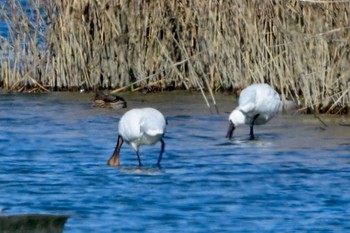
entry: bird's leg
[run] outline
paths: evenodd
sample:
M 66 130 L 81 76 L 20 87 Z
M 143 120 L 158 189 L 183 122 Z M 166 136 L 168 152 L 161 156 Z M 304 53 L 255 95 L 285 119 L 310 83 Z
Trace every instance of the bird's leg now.
M 260 114 L 258 114 L 254 116 L 252 122 L 250 126 L 250 140 L 254 140 L 255 139 L 253 129 L 254 123 L 256 119 L 257 119 Z
M 160 140 L 161 144 L 161 149 L 157 164 L 158 167 L 160 167 L 160 163 L 162 158 L 163 151 L 164 153 L 165 144 L 163 139 Z
M 142 166 L 141 159 L 140 160 L 139 150 L 137 149 L 136 153 L 137 155 L 139 166 L 140 168 Z
M 118 141 L 114 151 L 111 157 L 108 161 L 107 164 L 110 166 L 118 166 L 120 165 L 119 156 L 121 147 L 123 143 L 123 139 L 119 134 L 118 139 Z
M 248 139 L 253 140 L 254 140 L 253 126 L 253 124 L 251 124 L 250 129 L 250 138 Z

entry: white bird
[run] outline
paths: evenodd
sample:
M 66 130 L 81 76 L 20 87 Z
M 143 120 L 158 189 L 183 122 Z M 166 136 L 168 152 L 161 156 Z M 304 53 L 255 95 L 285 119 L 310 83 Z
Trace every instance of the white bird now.
M 131 145 L 136 152 L 139 164 L 139 166 L 142 166 L 141 160 L 139 154 L 139 147 L 142 145 L 153 145 L 159 141 L 161 142 L 161 150 L 158 159 L 157 165 L 159 166 L 161 161 L 164 150 L 165 144 L 163 140 L 163 137 L 165 133 L 166 120 L 162 113 L 157 110 L 153 108 L 136 108 L 128 111 L 123 115 L 119 122 L 118 128 L 119 130 L 118 141 L 114 151 L 112 155 L 107 164 L 110 166 L 120 166 L 119 156 L 121 147 L 124 141 Z
M 239 97 L 239 106 L 230 113 L 229 118 L 229 126 L 226 137 L 231 139 L 234 130 L 238 125 L 245 124 L 250 125 L 250 139 L 254 139 L 253 126 L 267 123 L 271 119 L 278 113 L 280 107 L 281 101 L 279 94 L 270 86 L 267 84 L 253 84 L 243 89 Z

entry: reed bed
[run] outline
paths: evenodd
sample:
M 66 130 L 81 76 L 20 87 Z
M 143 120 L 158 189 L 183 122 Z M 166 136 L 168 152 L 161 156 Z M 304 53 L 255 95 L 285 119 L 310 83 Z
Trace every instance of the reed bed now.
M 305 112 L 341 114 L 348 113 L 350 104 L 350 3 L 346 1 L 316 1 L 310 0 L 298 1 L 294 0 L 278 1 L 263 0 L 259 1 L 239 0 L 234 1 L 214 0 L 108 0 L 104 1 L 90 0 L 29 0 L 25 10 L 17 1 L 12 0 L 1 8 L 1 19 L 7 21 L 9 28 L 9 38 L 1 38 L 1 84 L 4 89 L 20 91 L 47 91 L 102 88 L 110 89 L 114 92 L 143 90 L 158 91 L 174 89 L 199 90 L 212 97 L 210 101 L 206 99 L 208 105 L 215 104 L 215 91 L 238 91 L 252 83 L 264 82 L 273 85 L 281 94 L 283 100 L 291 99 Z

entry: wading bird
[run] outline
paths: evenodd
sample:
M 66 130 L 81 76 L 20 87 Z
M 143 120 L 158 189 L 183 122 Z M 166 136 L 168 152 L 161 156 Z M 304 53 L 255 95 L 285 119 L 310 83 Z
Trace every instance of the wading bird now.
M 249 86 L 242 90 L 239 97 L 239 106 L 230 113 L 229 118 L 229 126 L 226 137 L 231 139 L 233 132 L 238 125 L 245 124 L 250 125 L 250 139 L 254 139 L 254 134 L 253 129 L 254 125 L 259 125 L 264 124 L 274 117 L 278 112 L 280 107 L 281 101 L 279 94 L 270 86 L 267 84 L 254 84 Z
M 139 153 L 139 147 L 142 145 L 152 145 L 160 141 L 161 143 L 161 150 L 158 159 L 157 165 L 160 166 L 160 164 L 164 150 L 165 144 L 163 138 L 165 131 L 166 121 L 162 113 L 157 110 L 153 108 L 136 108 L 130 110 L 123 115 L 119 122 L 118 127 L 119 131 L 117 144 L 113 153 L 107 164 L 110 166 L 119 166 L 120 164 L 119 156 L 122 145 L 124 141 L 131 145 L 136 152 L 138 160 L 139 166 L 143 166 L 142 165 Z

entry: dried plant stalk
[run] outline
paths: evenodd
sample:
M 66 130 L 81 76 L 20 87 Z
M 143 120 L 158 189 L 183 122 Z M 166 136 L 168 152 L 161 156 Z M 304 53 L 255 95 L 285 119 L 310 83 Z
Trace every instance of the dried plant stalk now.
M 171 88 L 196 90 L 208 91 L 215 106 L 215 91 L 240 90 L 249 84 L 263 82 L 271 84 L 281 93 L 283 100 L 292 99 L 301 109 L 305 109 L 309 112 L 345 113 L 349 111 L 350 96 L 349 63 L 350 59 L 349 6 L 348 1 L 271 1 L 267 0 L 257 1 L 239 0 L 235 1 L 169 0 L 109 0 L 105 1 L 89 0 L 33 0 L 29 6 L 30 10 L 22 8 L 18 1 L 12 0 L 10 4 L 2 7 L 0 16 L 9 24 L 9 38 L 2 38 L 1 84 L 3 88 L 12 90 L 17 89 L 25 90 L 35 87 L 41 90 L 93 89 L 97 86 L 117 91 L 146 89 L 159 91 Z

